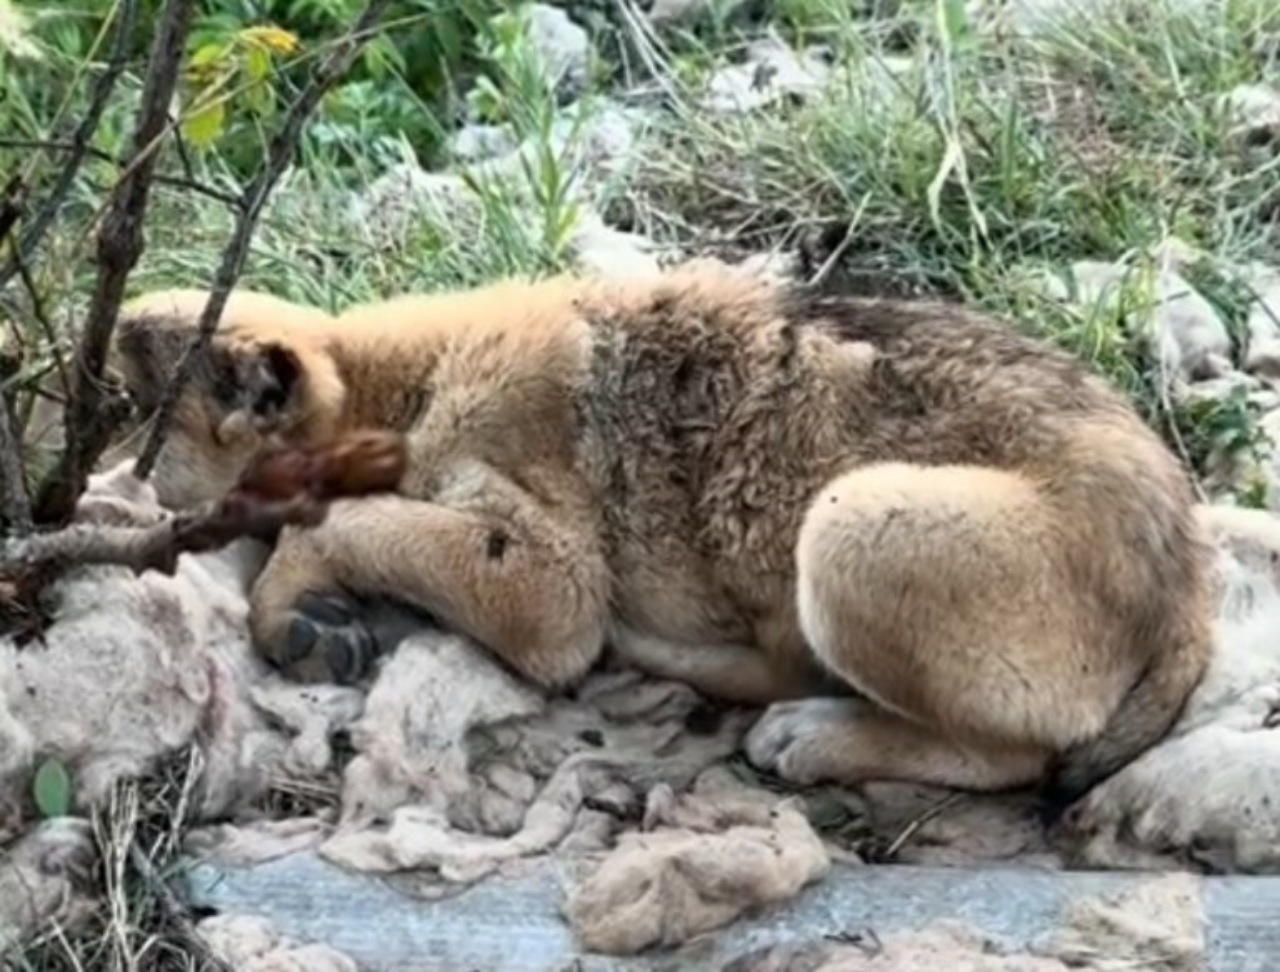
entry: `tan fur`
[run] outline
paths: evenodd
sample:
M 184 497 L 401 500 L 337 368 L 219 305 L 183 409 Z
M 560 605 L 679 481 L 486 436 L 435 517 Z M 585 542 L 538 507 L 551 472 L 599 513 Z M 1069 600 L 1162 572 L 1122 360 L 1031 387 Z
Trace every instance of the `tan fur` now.
M 161 503 L 171 507 L 189 506 L 227 491 L 262 440 L 243 407 L 246 396 L 262 391 L 254 380 L 259 348 L 332 323 L 331 314 L 262 293 L 243 290 L 231 293 L 224 309 L 219 330 L 229 338 L 218 342 L 208 360 L 199 363 L 188 393 L 180 400 L 173 424 L 181 433 L 168 438 L 152 477 Z M 144 415 L 154 410 L 178 360 L 195 334 L 195 326 L 209 297 L 207 291 L 177 289 L 147 293 L 126 302 L 120 311 L 111 358 Z M 300 420 L 287 425 L 286 432 L 300 438 L 329 435 L 341 415 L 344 392 L 330 361 L 303 345 L 296 347 L 305 377 L 296 389 L 291 414 Z M 136 429 L 129 442 L 107 454 L 110 463 L 141 438 Z M 218 393 L 238 396 L 225 402 L 219 400 Z
M 730 700 L 776 703 L 746 740 L 754 760 L 796 780 L 891 778 L 993 790 L 1032 782 L 1049 770 L 1067 800 L 1153 743 L 1171 723 L 1203 671 L 1210 651 L 1208 548 L 1182 468 L 1121 397 L 1072 359 L 952 305 L 828 298 L 784 289 L 702 260 L 645 281 L 514 281 L 461 293 L 405 297 L 331 317 L 297 310 L 262 319 L 259 304 L 227 319 L 211 358 L 237 363 L 239 375 L 273 359 L 288 403 L 239 426 L 304 435 L 314 430 L 378 424 L 408 432 L 412 462 L 401 495 L 338 504 L 319 529 L 284 534 L 253 595 L 253 627 L 265 653 L 302 677 L 329 677 L 333 640 L 295 639 L 300 599 L 312 591 L 390 595 L 427 610 L 480 641 L 522 674 L 547 687 L 573 684 L 609 644 L 636 664 Z M 169 450 L 199 464 L 210 490 L 236 473 L 243 454 L 211 433 L 230 413 L 209 403 L 213 382 L 194 385 Z M 181 312 L 163 324 L 143 315 L 124 328 L 121 347 L 135 377 L 164 374 L 170 346 L 155 334 L 191 326 Z

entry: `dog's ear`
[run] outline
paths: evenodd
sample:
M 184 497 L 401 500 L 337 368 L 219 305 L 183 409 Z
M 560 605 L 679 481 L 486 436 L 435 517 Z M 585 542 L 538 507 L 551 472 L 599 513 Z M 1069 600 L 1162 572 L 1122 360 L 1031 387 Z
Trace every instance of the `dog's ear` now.
M 218 439 L 225 444 L 274 432 L 286 423 L 297 401 L 302 386 L 303 368 L 298 354 L 283 344 L 272 341 L 255 341 L 215 347 L 211 370 L 212 398 L 225 410 L 218 426 Z
M 293 402 L 301 384 L 302 364 L 297 354 L 282 344 L 273 342 L 257 345 L 251 352 L 238 356 L 238 385 L 237 404 L 248 412 L 256 422 L 272 424 L 282 416 Z
M 238 343 L 230 348 L 224 346 L 216 349 L 212 366 L 212 396 L 225 410 L 219 422 L 216 437 L 223 445 L 255 441 L 261 436 L 273 433 L 286 423 L 301 387 L 302 367 L 298 354 L 282 344 L 270 341 Z

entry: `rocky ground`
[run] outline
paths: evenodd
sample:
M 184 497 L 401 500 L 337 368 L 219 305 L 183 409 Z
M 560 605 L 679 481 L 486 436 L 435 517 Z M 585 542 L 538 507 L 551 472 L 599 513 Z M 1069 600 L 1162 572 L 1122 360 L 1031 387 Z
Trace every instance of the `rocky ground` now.
M 470 94 L 475 117 L 451 135 L 451 163 L 427 171 L 411 156 L 352 185 L 302 165 L 289 174 L 266 216 L 244 284 L 333 307 L 403 289 L 455 286 L 514 272 L 644 273 L 688 254 L 717 253 L 759 271 L 865 292 L 938 295 L 982 306 L 1078 353 L 1123 387 L 1199 474 L 1207 501 L 1280 510 L 1280 261 L 1275 170 L 1280 161 L 1280 9 L 1268 0 L 988 0 L 982 3 L 807 0 L 619 3 L 524 7 L 492 54 L 499 70 Z M 37 888 L 0 916 L 0 941 L 29 940 L 28 968 L 123 968 L 152 935 L 176 956 L 197 941 L 146 861 L 173 861 L 179 849 L 244 863 L 307 850 L 358 871 L 398 877 L 413 894 L 436 894 L 489 877 L 532 853 L 582 854 L 598 865 L 571 900 L 570 919 L 587 940 L 628 950 L 715 927 L 736 917 L 709 889 L 735 880 L 739 905 L 768 905 L 823 877 L 833 857 L 971 866 L 984 861 L 1267 872 L 1280 868 L 1271 800 L 1277 672 L 1271 633 L 1280 623 L 1271 518 L 1221 521 L 1223 649 L 1213 676 L 1169 743 L 1087 803 L 1068 852 L 1044 846 L 1018 800 L 972 801 L 891 786 L 854 794 L 806 793 L 796 809 L 733 757 L 738 721 L 687 734 L 698 700 L 678 687 L 634 684 L 609 672 L 574 704 L 547 705 L 451 640 L 424 637 L 368 690 L 297 690 L 255 670 L 243 647 L 243 585 L 252 567 L 234 557 L 191 563 L 172 583 L 94 572 L 66 589 L 73 611 L 38 664 L 5 644 L 0 764 L 8 795 L 0 822 L 14 861 L 0 888 Z M 216 259 L 229 217 L 197 198 L 167 201 L 133 286 L 184 285 Z M 299 943 L 235 944 L 229 918 L 208 925 L 201 940 L 249 968 L 353 968 Z M 54 749 L 71 766 L 79 816 L 36 824 L 22 798 L 31 786 L 31 754 Z M 628 889 L 637 872 L 667 887 L 673 870 L 685 881 L 667 898 L 636 902 Z M 725 876 L 707 861 L 766 859 L 782 847 L 784 862 Z M 150 517 L 145 500 L 103 480 L 104 501 Z M 88 923 L 73 945 L 46 930 L 49 918 Z M 440 685 L 466 685 L 466 706 L 440 697 Z M 1187 774 L 1205 782 L 1187 798 Z

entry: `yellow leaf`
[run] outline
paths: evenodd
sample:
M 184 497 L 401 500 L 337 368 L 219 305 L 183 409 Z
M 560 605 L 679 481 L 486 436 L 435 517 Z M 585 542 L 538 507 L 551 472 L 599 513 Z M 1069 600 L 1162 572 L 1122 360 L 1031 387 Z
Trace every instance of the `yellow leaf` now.
M 242 28 L 238 36 L 245 43 L 252 46 L 260 46 L 276 54 L 288 55 L 298 51 L 300 44 L 297 35 L 287 30 L 271 24 Z
M 207 148 L 213 144 L 221 133 L 225 121 L 226 109 L 224 100 L 217 99 L 184 118 L 181 125 L 183 134 L 192 144 L 199 148 Z

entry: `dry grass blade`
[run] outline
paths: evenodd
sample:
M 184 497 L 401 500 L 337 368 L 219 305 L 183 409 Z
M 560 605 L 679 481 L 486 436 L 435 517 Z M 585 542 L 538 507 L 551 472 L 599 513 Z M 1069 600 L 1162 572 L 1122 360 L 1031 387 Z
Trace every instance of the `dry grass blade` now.
M 95 886 L 102 890 L 92 914 L 67 926 L 56 922 L 17 953 L 3 956 L 6 968 L 24 972 L 233 972 L 213 955 L 193 928 L 197 917 L 168 879 L 178 861 L 194 790 L 198 787 L 202 765 L 196 748 L 179 750 L 145 779 L 120 783 L 91 815 L 93 842 L 97 854 Z

